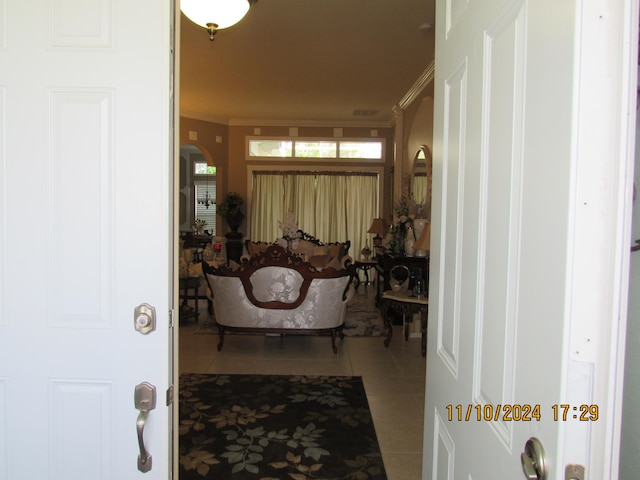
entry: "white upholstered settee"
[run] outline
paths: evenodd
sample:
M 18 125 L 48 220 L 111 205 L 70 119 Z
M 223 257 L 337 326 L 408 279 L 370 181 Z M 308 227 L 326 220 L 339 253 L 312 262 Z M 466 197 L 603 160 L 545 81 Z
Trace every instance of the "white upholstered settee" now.
M 342 329 L 348 301 L 353 295 L 352 279 L 354 274 L 353 267 L 346 258 L 343 268 L 317 268 L 305 261 L 298 255 L 276 245 L 272 245 L 263 252 L 253 256 L 234 269 L 230 267 L 213 268 L 203 263 L 203 270 L 213 297 L 214 312 L 220 335 L 218 350 L 222 348 L 226 330 L 260 333 L 300 334 L 330 334 L 333 352 L 337 354 L 336 335 L 343 337 Z

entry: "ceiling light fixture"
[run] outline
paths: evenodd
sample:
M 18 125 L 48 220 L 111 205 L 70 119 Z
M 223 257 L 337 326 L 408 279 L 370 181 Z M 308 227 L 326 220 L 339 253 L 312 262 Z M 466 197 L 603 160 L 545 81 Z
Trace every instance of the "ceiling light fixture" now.
M 244 18 L 250 7 L 255 4 L 258 0 L 181 0 L 181 11 L 192 21 L 208 30 L 211 42 L 214 40 L 214 36 L 217 30 L 227 28 L 234 25 Z

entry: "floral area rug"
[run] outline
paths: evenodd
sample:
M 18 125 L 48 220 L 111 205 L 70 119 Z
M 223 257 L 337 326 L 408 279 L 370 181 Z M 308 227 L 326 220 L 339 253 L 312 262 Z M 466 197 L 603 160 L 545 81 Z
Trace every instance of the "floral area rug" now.
M 179 442 L 180 468 L 179 476 L 181 480 L 224 479 L 291 480 L 326 479 L 386 480 L 386 475 L 361 377 L 245 375 L 184 374 L 180 376 L 180 438 Z
M 350 336 L 355 337 L 360 336 L 373 337 L 386 335 L 386 331 L 380 311 L 375 305 L 375 294 L 366 292 L 364 293 L 356 293 L 348 303 L 343 332 L 345 336 Z M 193 333 L 200 334 L 217 334 L 218 332 L 214 317 L 210 317 L 202 318 L 202 320 L 199 325 L 199 328 Z M 206 312 L 206 306 L 205 309 L 200 308 L 201 312 Z

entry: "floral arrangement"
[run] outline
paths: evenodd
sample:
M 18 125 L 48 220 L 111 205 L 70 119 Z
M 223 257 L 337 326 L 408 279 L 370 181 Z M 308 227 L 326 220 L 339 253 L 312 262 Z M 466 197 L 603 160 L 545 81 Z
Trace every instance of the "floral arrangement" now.
M 404 193 L 400 196 L 395 198 L 393 203 L 394 219 L 386 245 L 391 254 L 395 256 L 399 256 L 405 254 L 405 242 L 408 232 L 413 233 L 413 221 L 415 217 L 420 215 L 424 206 L 425 205 L 417 203 L 408 193 Z
M 192 226 L 195 234 L 199 234 L 203 231 L 206 224 L 206 220 L 196 218 Z
M 284 248 L 288 248 L 289 246 L 294 249 L 298 248 L 298 244 L 301 237 L 301 232 L 298 228 L 297 224 L 295 221 L 295 217 L 293 212 L 288 212 L 285 221 L 278 221 L 278 227 L 283 233 L 282 237 L 275 242 Z
M 393 206 L 395 218 L 396 216 L 400 222 L 406 222 L 411 215 L 415 213 L 415 209 L 416 203 L 410 195 L 405 193 L 399 197 L 395 197 Z

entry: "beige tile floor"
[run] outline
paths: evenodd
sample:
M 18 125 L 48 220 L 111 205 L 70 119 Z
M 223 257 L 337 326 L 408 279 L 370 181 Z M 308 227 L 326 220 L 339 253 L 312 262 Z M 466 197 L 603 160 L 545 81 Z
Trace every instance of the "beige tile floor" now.
M 388 348 L 384 348 L 382 337 L 346 337 L 342 343 L 338 342 L 338 353 L 333 355 L 328 337 L 303 336 L 285 336 L 231 335 L 225 338 L 225 345 L 221 352 L 217 352 L 218 335 L 195 334 L 198 327 L 192 319 L 179 328 L 179 348 L 180 372 L 241 374 L 245 373 L 260 374 L 351 375 L 362 376 L 370 406 L 385 466 L 389 480 L 412 480 L 421 478 L 425 376 L 426 363 L 420 352 L 420 338 L 411 338 L 406 342 L 402 336 L 400 326 L 395 326 L 393 340 Z M 201 310 L 201 322 L 207 319 L 205 306 Z

